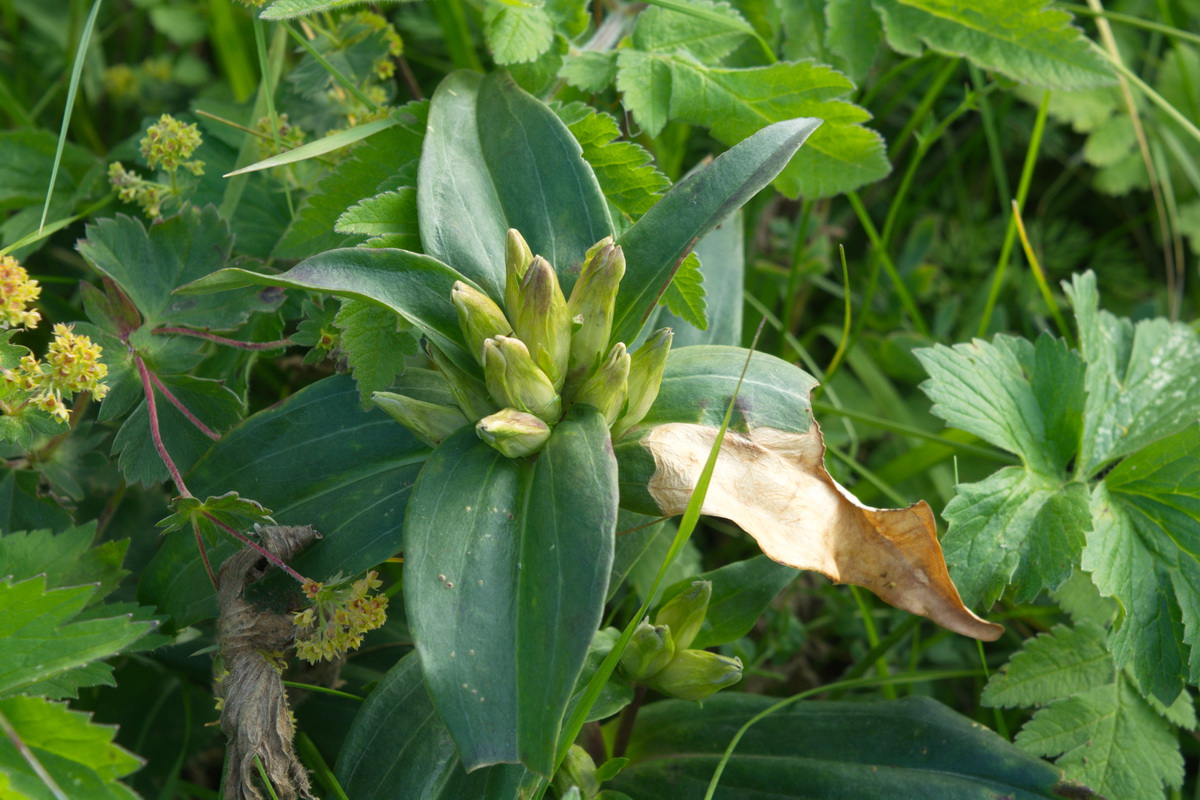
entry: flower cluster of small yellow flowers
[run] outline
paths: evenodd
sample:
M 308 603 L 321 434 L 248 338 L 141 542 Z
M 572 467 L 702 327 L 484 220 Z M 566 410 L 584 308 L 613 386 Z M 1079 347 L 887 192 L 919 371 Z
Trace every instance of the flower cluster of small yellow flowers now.
M 70 326 L 57 323 L 54 327 L 54 339 L 50 345 L 44 363 L 31 354 L 21 357 L 18 368 L 3 370 L 2 377 L 7 386 L 28 393 L 25 401 L 66 422 L 70 415 L 62 399 L 83 391 L 90 391 L 95 398 L 100 399 L 106 395 L 109 387 L 101 381 L 107 376 L 107 366 L 100 362 L 101 347 L 91 341 L 89 337 L 73 333 Z
M 140 152 L 152 169 L 160 168 L 169 173 L 173 173 L 181 166 L 198 176 L 203 174 L 203 162 L 188 160 L 203 141 L 196 125 L 182 122 L 165 113 L 159 121 L 148 128 L 145 136 L 140 142 Z
M 146 180 L 136 174 L 125 169 L 121 162 L 114 162 L 109 166 L 108 175 L 110 184 L 118 191 L 118 195 L 122 202 L 135 203 L 143 208 L 144 212 L 152 219 L 160 216 L 162 203 L 170 196 L 170 188 L 161 184 Z
M 284 151 L 293 149 L 303 144 L 306 136 L 304 130 L 289 123 L 288 115 L 284 113 L 277 116 L 278 125 L 277 129 L 279 146 Z M 270 117 L 264 116 L 257 121 L 254 128 L 261 136 L 257 142 L 260 157 L 264 158 L 276 154 L 275 143 Z
M 381 32 L 388 47 L 388 54 L 374 64 L 374 75 L 380 80 L 388 80 L 394 75 L 395 65 L 393 59 L 403 55 L 403 42 L 396 30 L 382 15 L 369 11 L 361 11 L 356 16 L 356 20 L 364 24 L 372 30 Z
M 0 258 L 0 328 L 7 328 L 17 326 L 31 329 L 36 327 L 41 315 L 35 310 L 28 309 L 28 305 L 39 297 L 41 288 L 36 280 L 30 278 L 26 270 L 15 258 L 6 255 Z
M 314 664 L 321 660 L 332 660 L 342 653 L 360 647 L 364 633 L 382 626 L 386 620 L 387 597 L 371 592 L 382 585 L 377 572 L 369 571 L 364 577 L 351 583 L 333 581 L 329 586 L 313 581 L 307 581 L 303 588 L 305 595 L 314 601 L 313 605 L 294 614 L 293 620 L 298 629 L 296 641 L 297 657 Z

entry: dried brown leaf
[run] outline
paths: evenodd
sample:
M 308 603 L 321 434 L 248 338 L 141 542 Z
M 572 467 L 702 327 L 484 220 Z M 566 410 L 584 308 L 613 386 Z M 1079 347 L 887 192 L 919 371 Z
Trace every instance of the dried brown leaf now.
M 863 505 L 829 475 L 824 466 L 825 445 L 816 422 L 806 433 L 791 433 L 764 427 L 752 429 L 747 435 L 727 430 L 701 512 L 731 520 L 756 539 L 766 556 L 794 568 L 819 571 L 833 580 L 865 587 L 893 606 L 927 617 L 953 632 L 990 642 L 1000 637 L 1004 627 L 982 620 L 965 607 L 947 571 L 931 510 L 924 500 L 904 509 L 875 509 Z M 664 515 L 683 513 L 716 438 L 717 428 L 691 423 L 668 423 L 654 428 L 640 441 L 653 455 L 656 467 L 647 488 Z

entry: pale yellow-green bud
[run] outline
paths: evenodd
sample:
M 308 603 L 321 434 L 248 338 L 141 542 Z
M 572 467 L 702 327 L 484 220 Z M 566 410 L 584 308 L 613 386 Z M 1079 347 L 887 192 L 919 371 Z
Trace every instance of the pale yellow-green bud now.
M 492 400 L 483 382 L 464 371 L 433 344 L 426 341 L 426 351 L 431 360 L 443 376 L 457 404 L 469 420 L 477 420 L 497 410 L 497 406 Z
M 562 412 L 561 398 L 546 375 L 534 362 L 526 346 L 517 338 L 506 336 L 496 336 L 483 342 L 483 364 L 486 385 L 493 398 L 502 405 L 530 413 L 549 423 L 557 422 Z
M 538 366 L 547 374 L 556 390 L 561 390 L 565 379 L 570 349 L 572 326 L 565 299 L 553 267 L 544 258 L 536 256 L 526 271 L 520 286 L 515 306 L 509 309 L 514 323 L 516 335 L 525 343 Z
M 694 581 L 690 587 L 664 604 L 656 616 L 656 624 L 669 626 L 678 650 L 685 650 L 692 644 L 705 618 L 712 591 L 712 584 L 708 581 Z
M 561 798 L 573 787 L 577 787 L 581 798 L 592 798 L 600 792 L 600 783 L 594 761 L 584 748 L 576 744 L 572 744 L 563 762 L 553 780 L 553 784 Z
M 625 412 L 613 426 L 612 434 L 614 439 L 642 420 L 649 411 L 657 397 L 673 337 L 673 331 L 669 328 L 662 328 L 654 333 L 631 357 L 628 391 L 628 400 Z
M 653 625 L 645 618 L 636 628 L 620 659 L 620 665 L 625 676 L 631 681 L 644 682 L 653 677 L 670 663 L 675 654 L 675 646 L 673 638 L 668 628 L 662 625 Z
M 611 426 L 619 415 L 626 402 L 628 380 L 631 360 L 623 343 L 617 343 L 596 372 L 579 387 L 573 398 L 573 403 L 587 403 L 597 408 L 603 415 L 607 424 Z
M 551 428 L 542 420 L 532 414 L 512 408 L 507 408 L 480 419 L 476 425 L 476 432 L 479 438 L 510 458 L 517 458 L 530 455 L 541 450 L 551 435 Z
M 509 314 L 515 315 L 519 304 L 518 299 L 519 289 L 523 278 L 534 257 L 532 252 L 522 235 L 515 229 L 510 228 L 507 233 L 505 250 L 506 266 L 505 307 Z
M 452 289 L 451 298 L 457 310 L 459 323 L 472 356 L 482 363 L 482 347 L 485 340 L 492 337 L 512 334 L 513 328 L 498 305 L 485 294 L 461 281 L 456 281 Z
M 426 443 L 435 446 L 469 422 L 458 408 L 429 403 L 391 392 L 374 392 L 371 396 L 372 401 Z
M 572 337 L 569 365 L 569 380 L 574 384 L 590 376 L 609 348 L 615 301 L 620 282 L 625 272 L 625 260 L 621 247 L 605 243 L 587 259 L 568 301 L 569 317 L 580 317 L 580 325 Z
M 697 701 L 738 682 L 742 675 L 742 661 L 703 650 L 678 650 L 673 660 L 647 683 L 651 688 L 682 700 Z

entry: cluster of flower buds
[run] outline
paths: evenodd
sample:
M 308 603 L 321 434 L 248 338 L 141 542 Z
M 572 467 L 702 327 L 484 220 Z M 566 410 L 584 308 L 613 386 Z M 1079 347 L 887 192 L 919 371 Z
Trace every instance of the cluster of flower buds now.
M 583 402 L 599 410 L 616 437 L 644 419 L 658 393 L 673 333 L 667 327 L 656 332 L 632 355 L 623 343 L 610 344 L 617 291 L 625 270 L 624 252 L 608 237 L 590 248 L 569 299 L 563 293 L 553 266 L 541 256 L 535 256 L 519 232 L 509 229 L 506 244 L 506 280 L 503 309 L 489 295 L 459 280 L 450 293 L 468 349 L 482 370 L 482 380 L 464 370 L 430 344 L 429 355 L 446 380 L 457 404 L 453 409 L 386 392 L 373 394 L 373 400 L 425 441 L 436 444 L 464 424 L 474 422 L 478 437 L 511 458 L 538 453 L 569 406 Z
M 40 296 L 41 288 L 37 281 L 31 278 L 23 267 L 13 256 L 0 256 L 0 328 L 21 327 L 29 329 L 36 328 L 40 318 L 40 313 L 27 307 Z
M 160 169 L 169 176 L 170 185 L 147 179 L 125 168 L 120 161 L 109 165 L 108 178 L 122 202 L 137 203 L 151 219 L 161 216 L 164 203 L 181 195 L 176 173 L 181 167 L 196 176 L 203 175 L 204 161 L 191 159 L 192 154 L 203 142 L 197 125 L 182 122 L 164 113 L 158 122 L 149 127 L 140 142 L 140 153 L 152 169 Z
M 665 694 L 684 700 L 697 701 L 738 682 L 742 674 L 741 660 L 708 651 L 689 649 L 704 621 L 711 593 L 711 583 L 707 581 L 694 581 L 690 588 L 673 598 L 660 609 L 653 624 L 644 619 L 635 631 L 620 660 L 622 673 L 632 682 L 645 685 Z
M 30 353 L 21 357 L 16 368 L 6 369 L 1 371 L 6 396 L 0 405 L 9 414 L 29 404 L 66 422 L 70 415 L 63 399 L 83 391 L 90 391 L 97 400 L 103 398 L 109 389 L 102 381 L 107 375 L 107 366 L 100 361 L 101 347 L 91 341 L 89 337 L 73 333 L 70 325 L 56 324 L 53 330 L 54 336 L 43 362 Z
M 331 660 L 345 652 L 360 647 L 364 633 L 382 626 L 386 620 L 387 597 L 371 592 L 382 585 L 377 572 L 369 570 L 363 578 L 352 582 L 334 579 L 328 585 L 309 580 L 302 589 L 314 605 L 294 613 L 293 621 L 298 629 L 295 644 L 297 656 L 313 665 L 322 659 Z

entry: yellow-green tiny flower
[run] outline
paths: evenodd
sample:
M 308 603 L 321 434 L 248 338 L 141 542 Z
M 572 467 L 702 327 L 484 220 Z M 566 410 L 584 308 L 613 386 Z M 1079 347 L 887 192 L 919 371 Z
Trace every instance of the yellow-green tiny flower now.
M 364 577 L 351 583 L 344 580 L 333 579 L 326 585 L 310 581 L 305 584 L 306 593 L 314 600 L 313 606 L 293 614 L 293 623 L 297 626 L 296 655 L 312 664 L 323 659 L 333 659 L 343 652 L 360 647 L 364 633 L 382 626 L 386 620 L 387 597 L 371 593 L 382 585 L 375 571 L 369 571 Z
M 40 296 L 41 288 L 35 279 L 30 278 L 24 267 L 12 256 L 0 256 L 0 328 L 19 327 L 36 328 L 41 317 L 37 311 L 27 307 Z
M 165 113 L 158 122 L 148 128 L 145 136 L 140 142 L 140 151 L 152 169 L 160 168 L 169 173 L 173 173 L 182 166 L 197 176 L 203 174 L 203 162 L 188 160 L 203 141 L 196 125 L 182 122 Z
M 47 352 L 45 367 L 48 381 L 58 393 L 71 394 L 89 390 L 96 399 L 101 399 L 107 394 L 108 386 L 100 382 L 107 376 L 107 366 L 100 361 L 101 347 L 90 340 L 87 336 L 73 333 L 71 327 L 63 324 L 56 324 L 53 329 L 54 337 Z

